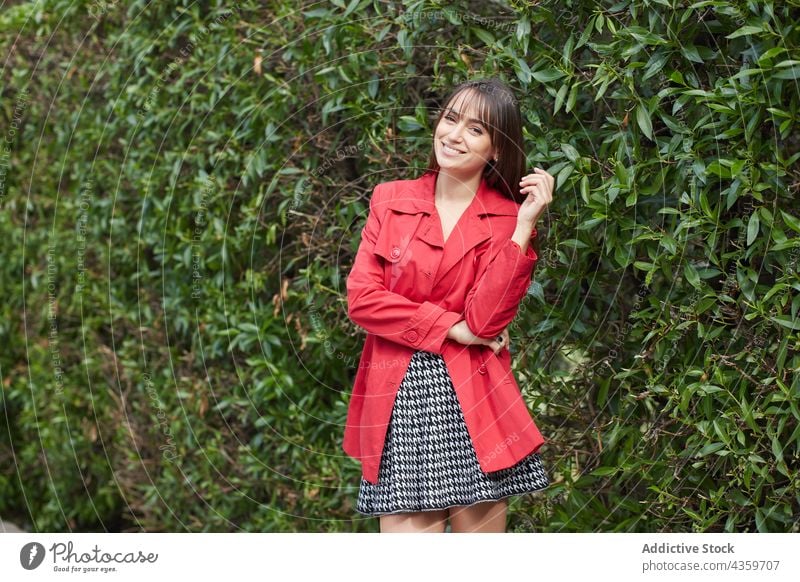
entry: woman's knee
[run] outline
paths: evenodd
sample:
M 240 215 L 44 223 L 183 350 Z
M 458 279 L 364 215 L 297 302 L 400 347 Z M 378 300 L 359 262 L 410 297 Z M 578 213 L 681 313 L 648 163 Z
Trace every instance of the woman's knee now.
M 458 506 L 450 508 L 449 515 L 452 533 L 478 532 L 483 533 L 504 533 L 506 528 L 506 519 L 508 503 L 508 499 L 502 499 L 497 501 L 476 503 L 468 506 Z
M 442 533 L 445 531 L 447 518 L 447 510 L 440 510 L 438 511 L 431 511 L 409 512 L 394 514 L 380 516 L 380 529 L 381 533 Z

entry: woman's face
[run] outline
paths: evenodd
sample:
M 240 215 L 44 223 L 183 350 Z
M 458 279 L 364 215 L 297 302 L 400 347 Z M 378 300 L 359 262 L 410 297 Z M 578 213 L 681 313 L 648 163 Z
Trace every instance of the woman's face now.
M 494 150 L 488 129 L 478 119 L 478 113 L 473 103 L 476 99 L 469 100 L 465 98 L 470 91 L 466 90 L 460 94 L 447 105 L 434 133 L 434 149 L 437 161 L 441 169 L 454 171 L 461 175 L 471 175 L 482 172 L 487 162 L 494 157 Z

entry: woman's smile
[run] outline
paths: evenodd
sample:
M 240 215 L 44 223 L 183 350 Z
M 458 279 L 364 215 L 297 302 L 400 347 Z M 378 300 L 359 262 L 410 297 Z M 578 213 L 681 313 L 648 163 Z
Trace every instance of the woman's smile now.
M 444 142 L 442 142 L 443 148 L 444 153 L 447 155 L 452 155 L 454 156 L 463 154 L 464 152 L 451 146 Z
M 439 166 L 445 171 L 457 171 L 461 176 L 481 174 L 487 162 L 494 154 L 492 141 L 486 124 L 478 119 L 478 111 L 473 100 L 466 99 L 473 93 L 466 90 L 446 106 L 435 129 L 435 153 Z

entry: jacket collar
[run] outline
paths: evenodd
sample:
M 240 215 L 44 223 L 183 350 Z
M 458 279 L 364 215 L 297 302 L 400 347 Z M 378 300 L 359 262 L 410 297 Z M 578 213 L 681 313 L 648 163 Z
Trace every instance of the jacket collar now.
M 423 212 L 430 215 L 435 209 L 435 186 L 437 173 L 429 170 L 417 179 L 404 181 L 395 198 L 387 202 L 389 207 L 400 212 L 412 213 Z M 472 210 L 476 216 L 495 215 L 517 216 L 519 205 L 515 202 L 507 198 L 495 189 L 489 186 L 485 178 L 482 178 L 472 204 L 468 210 Z
M 414 214 L 425 213 L 416 236 L 430 245 L 442 247 L 444 251 L 433 282 L 435 286 L 448 271 L 459 263 L 470 249 L 492 238 L 493 231 L 489 221 L 483 217 L 490 215 L 518 216 L 519 205 L 488 185 L 486 180 L 482 179 L 474 199 L 462 217 L 460 233 L 452 233 L 445 244 L 443 239 L 439 219 L 431 215 L 435 210 L 435 187 L 437 172 L 427 171 L 420 178 L 400 182 L 404 185 L 388 203 L 388 207 L 398 211 Z

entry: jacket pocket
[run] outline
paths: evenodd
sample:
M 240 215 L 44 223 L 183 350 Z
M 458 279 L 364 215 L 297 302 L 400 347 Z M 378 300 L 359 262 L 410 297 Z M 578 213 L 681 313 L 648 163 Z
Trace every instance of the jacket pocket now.
M 409 214 L 397 212 L 391 208 L 379 233 L 373 252 L 387 261 L 394 264 L 403 262 L 423 215 L 422 213 Z
M 377 242 L 374 249 L 374 253 L 390 263 L 397 263 L 401 261 L 407 250 L 410 243 L 410 236 L 407 238 L 397 238 L 385 237 Z

